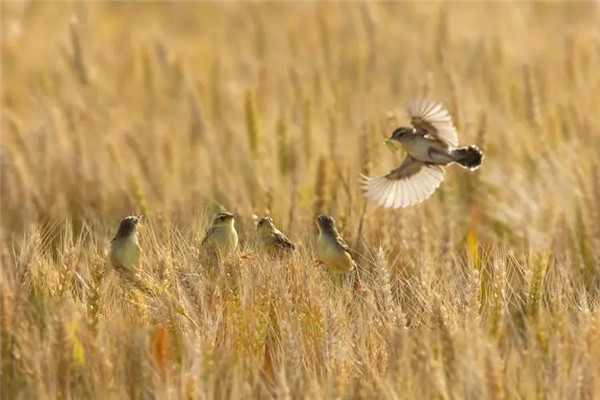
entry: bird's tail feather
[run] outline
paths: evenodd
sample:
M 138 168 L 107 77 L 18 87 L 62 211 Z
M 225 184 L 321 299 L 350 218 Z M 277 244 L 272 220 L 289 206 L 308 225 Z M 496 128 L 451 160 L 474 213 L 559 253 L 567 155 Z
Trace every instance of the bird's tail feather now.
M 483 153 L 480 149 L 473 145 L 467 147 L 454 150 L 452 154 L 456 162 L 457 162 L 464 167 L 468 168 L 471 170 L 475 170 L 480 167 L 482 163 Z

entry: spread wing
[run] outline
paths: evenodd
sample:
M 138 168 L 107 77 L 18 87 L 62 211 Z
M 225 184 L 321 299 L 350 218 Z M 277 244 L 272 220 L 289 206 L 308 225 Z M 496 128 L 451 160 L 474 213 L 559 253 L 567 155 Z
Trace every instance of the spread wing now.
M 284 235 L 280 232 L 277 231 L 272 233 L 275 242 L 277 246 L 283 249 L 288 250 L 293 250 L 295 249 L 295 245 Z
M 412 205 L 420 202 L 428 198 L 440 184 L 444 176 L 444 169 L 437 165 L 431 165 L 418 161 L 407 154 L 401 166 L 391 171 L 386 175 L 371 177 L 362 176 L 362 185 L 365 197 L 376 204 L 381 207 L 395 209 Z
M 418 100 L 407 103 L 407 112 L 412 124 L 415 128 L 424 130 L 429 135 L 437 139 L 445 144 L 449 147 L 457 147 L 459 142 L 457 132 L 452 121 L 452 117 L 447 110 L 443 108 L 441 104 L 432 102 L 427 100 Z

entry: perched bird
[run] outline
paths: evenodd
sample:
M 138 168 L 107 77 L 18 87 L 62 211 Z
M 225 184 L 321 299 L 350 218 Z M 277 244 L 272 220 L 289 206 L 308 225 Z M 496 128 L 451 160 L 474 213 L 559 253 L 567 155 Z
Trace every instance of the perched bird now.
M 337 231 L 334 219 L 330 216 L 321 214 L 317 218 L 317 226 L 319 230 L 319 234 L 317 242 L 317 253 L 318 259 L 315 264 L 324 264 L 331 273 L 344 274 L 355 271 L 355 283 L 358 290 L 362 292 L 363 288 L 355 261 L 352 256 L 351 250 Z
M 440 104 L 424 100 L 418 100 L 408 104 L 407 111 L 413 127 L 397 127 L 389 138 L 384 143 L 393 146 L 396 151 L 401 145 L 407 153 L 400 167 L 391 170 L 388 174 L 374 177 L 362 176 L 362 184 L 366 198 L 381 207 L 397 209 L 418 203 L 428 198 L 440 184 L 444 176 L 444 166 L 455 162 L 468 169 L 475 170 L 481 166 L 483 153 L 474 145 L 458 149 L 458 136 L 450 115 Z
M 129 216 L 121 220 L 117 233 L 111 241 L 110 258 L 111 264 L 116 268 L 122 268 L 128 271 L 134 271 L 138 268 L 141 251 L 138 240 L 138 227 L 141 217 L 133 216 Z
M 219 213 L 214 219 L 204 238 L 200 244 L 205 255 L 221 263 L 236 250 L 238 243 L 238 235 L 234 225 L 235 219 L 234 214 L 227 212 L 223 213 Z
M 273 255 L 287 253 L 291 252 L 295 249 L 295 245 L 280 231 L 275 227 L 273 219 L 270 217 L 263 217 L 258 221 L 257 226 L 258 241 L 260 246 L 268 253 Z
M 121 221 L 117 232 L 111 242 L 110 255 L 110 259 L 111 263 L 120 276 L 126 281 L 146 293 L 150 292 L 148 287 L 136 274 L 139 264 L 141 254 L 141 250 L 138 240 L 138 229 L 142 216 L 128 216 Z

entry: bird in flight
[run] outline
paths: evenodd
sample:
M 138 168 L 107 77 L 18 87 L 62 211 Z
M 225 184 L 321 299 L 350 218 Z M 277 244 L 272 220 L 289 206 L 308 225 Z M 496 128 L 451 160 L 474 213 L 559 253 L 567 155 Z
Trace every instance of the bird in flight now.
M 369 177 L 361 175 L 361 184 L 366 198 L 380 207 L 394 209 L 411 206 L 428 198 L 440 184 L 444 176 L 444 166 L 451 163 L 456 163 L 471 170 L 476 170 L 482 164 L 483 152 L 473 145 L 458 149 L 458 136 L 450 114 L 441 104 L 425 100 L 418 100 L 408 103 L 407 111 L 412 127 L 397 127 L 385 142 L 396 150 L 403 146 L 406 155 L 401 165 L 384 175 Z

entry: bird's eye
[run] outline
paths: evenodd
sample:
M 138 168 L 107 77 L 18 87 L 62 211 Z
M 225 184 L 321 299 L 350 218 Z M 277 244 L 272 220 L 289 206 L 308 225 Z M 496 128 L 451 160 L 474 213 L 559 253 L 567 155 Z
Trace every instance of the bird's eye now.
M 393 133 L 392 138 L 396 138 L 394 139 L 400 138 L 406 135 L 406 134 L 411 130 L 403 127 L 398 127 Z

